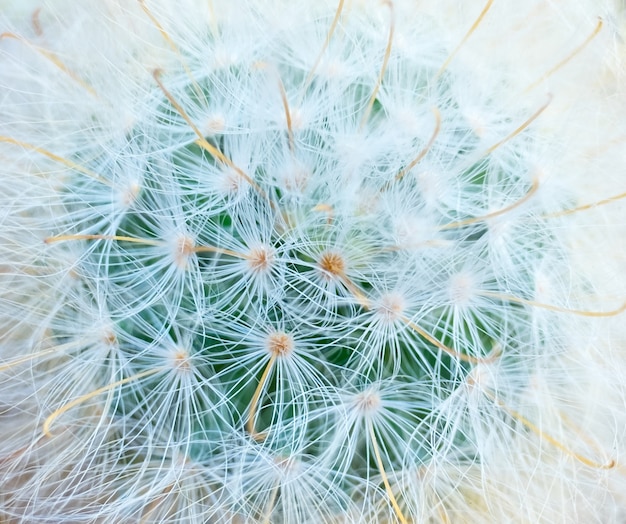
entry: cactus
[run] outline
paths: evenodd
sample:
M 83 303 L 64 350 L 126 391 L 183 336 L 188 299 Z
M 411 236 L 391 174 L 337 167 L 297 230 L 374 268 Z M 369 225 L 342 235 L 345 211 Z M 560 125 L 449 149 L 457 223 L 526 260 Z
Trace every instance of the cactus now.
M 615 460 L 623 414 L 598 391 L 621 395 L 622 357 L 598 357 L 598 347 L 621 340 L 612 320 L 623 311 L 623 286 L 612 269 L 609 293 L 600 274 L 584 267 L 572 238 L 591 238 L 578 223 L 586 216 L 602 235 L 616 235 L 603 210 L 622 205 L 611 176 L 590 193 L 567 162 L 578 142 L 555 133 L 573 116 L 562 107 L 579 101 L 564 85 L 570 67 L 604 48 L 605 21 L 570 14 L 587 32 L 544 64 L 502 63 L 489 38 L 496 16 L 512 25 L 515 13 L 473 1 L 466 12 L 434 1 L 417 8 L 409 2 L 231 2 L 189 2 L 90 3 L 68 7 L 34 9 L 29 25 L 4 20 L 1 131 L 4 178 L 0 320 L 3 423 L 0 514 L 5 522 L 254 522 L 258 523 L 608 521 L 618 518 L 620 503 L 607 482 L 619 480 Z M 539 2 L 535 19 L 563 29 L 550 10 Z M 564 168 L 547 169 L 562 147 Z M 588 506 L 596 496 L 605 497 L 603 510 Z M 616 375 L 602 379 L 609 361 Z

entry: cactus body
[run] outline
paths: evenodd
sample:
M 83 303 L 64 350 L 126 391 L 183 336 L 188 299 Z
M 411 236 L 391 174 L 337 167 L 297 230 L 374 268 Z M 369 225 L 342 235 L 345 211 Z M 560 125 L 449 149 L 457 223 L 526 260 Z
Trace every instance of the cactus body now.
M 55 9 L 37 9 L 29 27 L 5 33 L 1 152 L 5 160 L 1 312 L 3 418 L 15 429 L 2 446 L 2 516 L 6 521 L 113 522 L 497 522 L 617 519 L 619 505 L 603 485 L 615 466 L 610 446 L 619 440 L 606 417 L 616 409 L 584 394 L 606 367 L 596 348 L 619 339 L 609 324 L 622 310 L 620 282 L 609 297 L 598 274 L 582 268 L 574 242 L 585 204 L 618 195 L 610 176 L 588 197 L 579 173 L 567 166 L 580 161 L 562 129 L 572 116 L 565 108 L 580 101 L 558 79 L 566 65 L 602 48 L 604 22 L 570 14 L 591 36 L 557 46 L 551 70 L 496 51 L 490 61 L 480 54 L 498 39 L 488 15 L 512 24 L 512 12 L 478 4 L 463 12 L 439 2 L 419 8 L 407 2 L 283 5 L 277 1 L 220 3 L 188 1 L 176 15 L 174 2 L 84 4 L 70 20 L 55 19 Z M 560 27 L 548 7 L 537 2 L 535 20 Z M 592 511 L 587 502 L 599 492 L 606 500 L 606 510 Z M 605 217 L 590 215 L 597 230 L 615 234 Z M 613 394 L 623 390 L 617 377 L 600 385 Z M 558 148 L 568 152 L 562 168 L 555 167 Z M 86 34 L 94 40 L 74 48 Z

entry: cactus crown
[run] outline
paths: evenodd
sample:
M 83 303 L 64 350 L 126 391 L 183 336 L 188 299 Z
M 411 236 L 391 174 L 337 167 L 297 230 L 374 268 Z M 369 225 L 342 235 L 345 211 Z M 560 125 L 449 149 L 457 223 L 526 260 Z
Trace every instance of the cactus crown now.
M 43 425 L 49 436 L 84 419 L 85 407 L 97 405 L 97 427 L 109 456 L 103 478 L 118 501 L 143 482 L 154 505 L 131 500 L 121 513 L 154 519 L 188 514 L 182 509 L 156 510 L 187 471 L 197 482 L 204 518 L 268 522 L 317 522 L 359 516 L 408 522 L 412 502 L 404 496 L 414 475 L 441 459 L 462 465 L 485 460 L 477 433 L 491 425 L 494 432 L 519 432 L 520 417 L 506 408 L 529 381 L 535 357 L 549 340 L 556 352 L 558 320 L 538 326 L 533 314 L 539 275 L 548 267 L 556 275 L 566 258 L 549 224 L 533 202 L 539 184 L 531 160 L 541 140 L 533 126 L 548 104 L 524 107 L 501 102 L 510 85 L 493 81 L 477 84 L 463 64 L 450 65 L 453 47 L 423 21 L 401 20 L 391 3 L 381 8 L 380 19 L 355 11 L 337 26 L 340 11 L 313 16 L 298 26 L 312 45 L 306 50 L 284 26 L 261 30 L 250 21 L 228 19 L 185 43 L 168 34 L 146 8 L 150 20 L 165 36 L 175 62 L 155 71 L 137 99 L 139 116 L 119 135 L 84 146 L 68 153 L 44 253 L 50 268 L 70 260 L 71 280 L 63 303 L 47 320 L 56 345 L 67 345 L 69 358 L 90 363 L 89 383 L 83 391 L 55 389 L 56 406 Z M 249 31 L 259 39 L 239 56 L 225 51 L 222 44 L 235 25 L 240 39 Z M 82 326 L 96 318 L 97 340 L 75 344 Z M 255 13 L 260 27 L 272 28 L 267 14 Z M 470 108 L 464 93 L 470 84 L 476 95 Z M 477 415 L 476 405 L 488 406 L 485 416 Z

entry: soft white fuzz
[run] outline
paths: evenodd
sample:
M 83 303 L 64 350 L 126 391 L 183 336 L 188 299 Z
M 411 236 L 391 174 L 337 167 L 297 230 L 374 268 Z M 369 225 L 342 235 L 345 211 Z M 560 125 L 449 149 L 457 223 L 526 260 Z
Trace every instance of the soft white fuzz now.
M 624 449 L 626 420 L 626 270 L 623 36 L 623 12 L 609 1 L 307 0 L 94 0 L 76 1 L 0 1 L 0 522 L 383 523 L 623 522 L 626 517 Z

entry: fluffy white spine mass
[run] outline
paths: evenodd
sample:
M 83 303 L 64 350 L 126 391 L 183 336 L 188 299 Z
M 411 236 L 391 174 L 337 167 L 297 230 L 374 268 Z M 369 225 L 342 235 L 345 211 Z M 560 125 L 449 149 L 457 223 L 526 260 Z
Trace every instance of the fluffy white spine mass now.
M 625 354 L 622 310 L 626 301 L 624 213 L 624 86 L 620 73 L 622 12 L 610 2 L 408 1 L 95 1 L 4 3 L 0 26 L 0 516 L 1 522 L 222 522 L 297 523 L 620 522 L 624 517 Z

